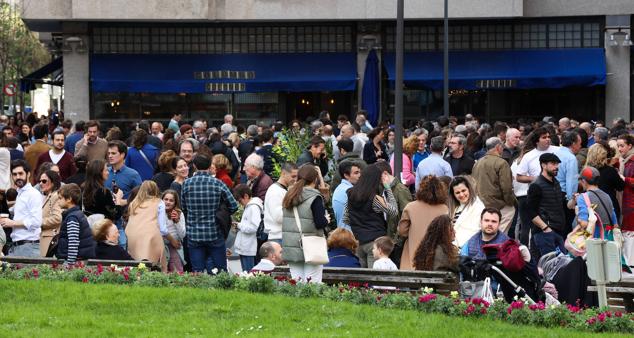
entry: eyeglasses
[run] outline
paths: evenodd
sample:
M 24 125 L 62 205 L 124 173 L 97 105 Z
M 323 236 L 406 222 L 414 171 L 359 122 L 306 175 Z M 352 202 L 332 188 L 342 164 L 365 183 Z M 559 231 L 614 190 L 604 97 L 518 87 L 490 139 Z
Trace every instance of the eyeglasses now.
M 48 180 L 46 179 L 42 179 L 38 182 L 41 184 L 47 184 L 48 182 Z

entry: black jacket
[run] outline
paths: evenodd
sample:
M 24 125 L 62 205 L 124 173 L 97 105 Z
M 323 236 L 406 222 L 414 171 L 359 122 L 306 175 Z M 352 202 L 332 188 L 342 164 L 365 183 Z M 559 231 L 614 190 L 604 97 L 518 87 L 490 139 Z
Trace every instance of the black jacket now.
M 532 219 L 539 215 L 542 220 L 552 229 L 562 233 L 566 229 L 563 196 L 559 182 L 554 177 L 552 182 L 546 179 L 543 175 L 539 175 L 530 185 L 528 190 L 527 197 L 529 219 Z M 532 223 L 532 232 L 541 232 L 542 230 Z
M 128 252 L 124 250 L 121 246 L 117 245 L 111 245 L 104 242 L 98 242 L 96 246 L 96 258 L 103 260 L 134 260 L 129 254 Z
M 450 152 L 443 158 L 450 164 L 454 176 L 463 175 L 471 175 L 473 167 L 475 163 L 474 159 L 472 158 L 465 152 L 462 157 L 457 159 L 452 157 Z

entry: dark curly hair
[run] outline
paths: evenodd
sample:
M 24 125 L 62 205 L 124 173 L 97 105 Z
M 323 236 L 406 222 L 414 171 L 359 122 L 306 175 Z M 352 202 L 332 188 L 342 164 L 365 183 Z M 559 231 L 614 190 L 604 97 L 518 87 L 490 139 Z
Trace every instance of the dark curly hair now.
M 424 202 L 431 205 L 435 205 L 446 204 L 448 197 L 448 189 L 446 185 L 437 177 L 433 175 L 429 175 L 422 178 L 419 187 L 418 191 L 416 193 L 416 199 Z
M 452 242 L 454 238 L 454 232 L 451 218 L 447 215 L 440 215 L 432 220 L 425 236 L 416 250 L 413 261 L 415 270 L 429 271 L 433 270 L 433 265 L 435 257 L 435 250 L 439 245 L 447 256 L 449 262 L 457 262 L 458 256 L 457 251 Z

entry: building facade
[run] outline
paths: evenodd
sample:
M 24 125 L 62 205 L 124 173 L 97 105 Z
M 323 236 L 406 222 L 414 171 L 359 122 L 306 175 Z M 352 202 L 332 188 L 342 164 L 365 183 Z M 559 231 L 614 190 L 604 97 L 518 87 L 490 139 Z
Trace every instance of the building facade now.
M 327 109 L 333 115 L 350 114 L 373 101 L 377 102 L 377 119 L 390 118 L 393 111 L 393 95 L 396 1 L 374 0 L 174 0 L 112 1 L 86 0 L 22 0 L 23 20 L 63 60 L 65 114 L 73 120 L 94 118 L 105 121 L 167 120 L 172 112 L 183 112 L 187 121 L 201 117 L 217 122 L 228 112 L 244 123 L 301 120 Z M 460 116 L 470 113 L 488 120 L 567 115 L 586 120 L 631 119 L 634 94 L 630 32 L 634 3 L 630 0 L 607 0 L 600 2 L 588 0 L 449 0 L 449 29 L 451 114 Z M 405 0 L 404 119 L 432 118 L 442 113 L 443 0 L 409 1 Z M 378 68 L 368 73 L 367 65 Z

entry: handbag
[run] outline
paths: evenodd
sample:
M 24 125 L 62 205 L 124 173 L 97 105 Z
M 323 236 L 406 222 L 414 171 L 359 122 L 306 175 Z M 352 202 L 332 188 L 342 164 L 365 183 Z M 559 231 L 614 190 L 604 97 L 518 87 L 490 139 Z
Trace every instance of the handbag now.
M 615 242 L 619 248 L 623 248 L 622 247 L 624 240 L 622 233 L 620 229 L 617 224 L 612 224 L 610 219 L 610 226 L 605 228 L 607 232 L 605 236 L 608 240 L 611 240 Z M 597 198 L 601 204 L 605 212 L 609 215 L 611 215 L 610 209 L 608 209 L 603 201 L 597 193 L 591 190 L 590 190 Z
M 329 263 L 329 260 L 327 250 L 327 242 L 325 237 L 319 236 L 306 236 L 302 233 L 301 224 L 297 208 L 298 207 L 294 207 L 293 210 L 296 224 L 298 228 L 300 236 L 300 243 L 304 258 L 305 264 L 321 265 Z
M 52 257 L 56 254 L 58 245 L 59 243 L 59 239 L 60 233 L 56 233 L 58 234 L 54 235 L 49 245 L 46 255 L 46 257 Z

